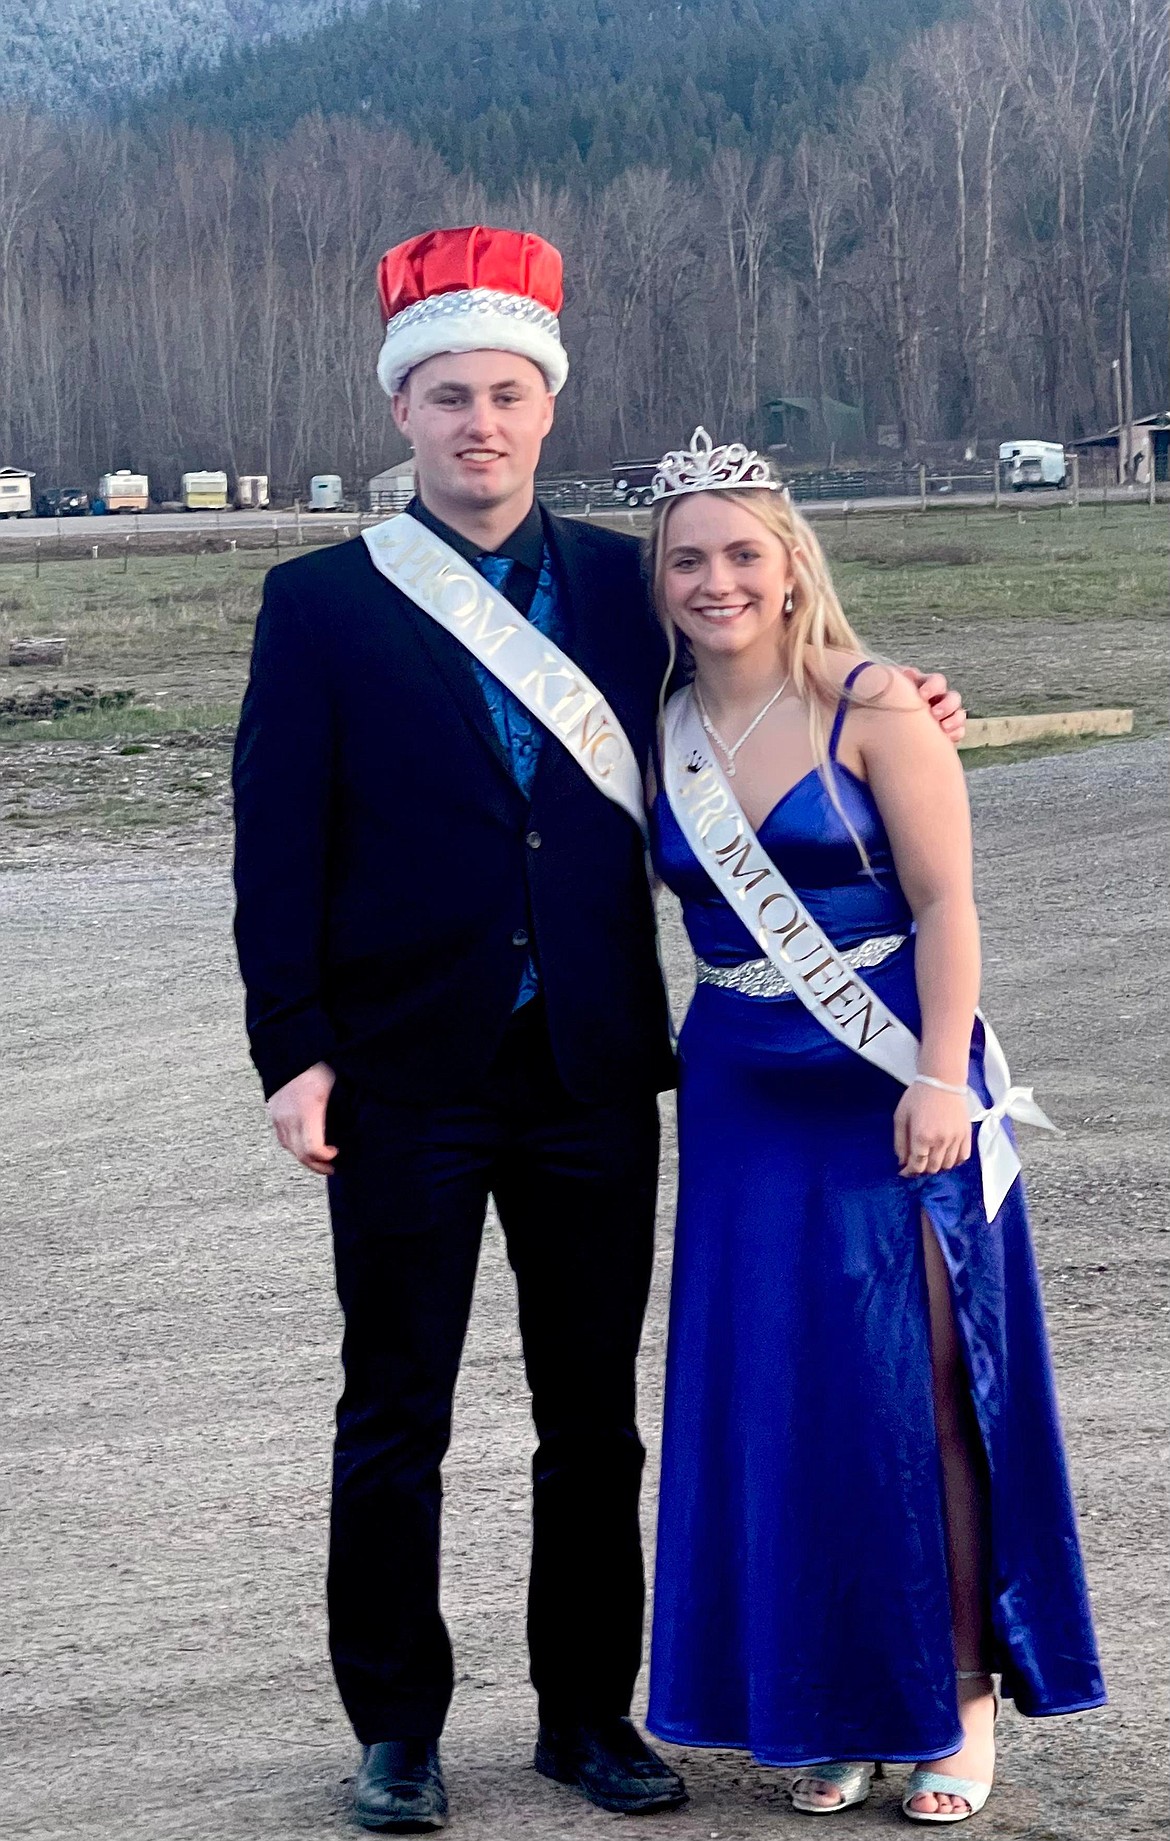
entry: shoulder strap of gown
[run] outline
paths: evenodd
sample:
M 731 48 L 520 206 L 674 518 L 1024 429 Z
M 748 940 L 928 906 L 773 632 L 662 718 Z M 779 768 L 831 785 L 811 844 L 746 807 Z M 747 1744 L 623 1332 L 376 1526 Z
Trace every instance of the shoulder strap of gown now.
M 864 660 L 851 669 L 842 686 L 842 694 L 837 707 L 828 745 L 828 757 L 830 761 L 835 761 L 841 733 L 849 707 L 848 694 L 858 677 L 873 661 Z

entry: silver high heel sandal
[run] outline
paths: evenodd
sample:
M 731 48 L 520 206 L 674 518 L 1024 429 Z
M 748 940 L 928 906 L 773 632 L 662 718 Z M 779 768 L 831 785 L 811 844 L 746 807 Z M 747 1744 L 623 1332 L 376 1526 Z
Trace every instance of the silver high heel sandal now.
M 955 1824 L 969 1819 L 983 1809 L 994 1785 L 977 1780 L 964 1779 L 929 1770 L 913 1771 L 908 1780 L 902 1803 L 902 1811 L 909 1820 L 920 1823 Z M 909 1807 L 913 1798 L 923 1794 L 945 1795 L 966 1801 L 967 1810 L 926 1812 Z M 988 1670 L 963 1670 L 956 1673 L 957 1680 L 991 1679 L 994 1699 L 994 1719 L 998 1720 L 1001 1704 L 1000 1695 Z
M 810 1768 L 797 1777 L 790 1790 L 791 1801 L 796 1810 L 814 1815 L 831 1814 L 864 1802 L 869 1796 L 874 1779 L 882 1774 L 881 1763 L 847 1762 L 834 1762 Z M 811 1782 L 826 1783 L 840 1791 L 840 1800 L 833 1803 L 812 1801 L 802 1794 L 800 1786 Z

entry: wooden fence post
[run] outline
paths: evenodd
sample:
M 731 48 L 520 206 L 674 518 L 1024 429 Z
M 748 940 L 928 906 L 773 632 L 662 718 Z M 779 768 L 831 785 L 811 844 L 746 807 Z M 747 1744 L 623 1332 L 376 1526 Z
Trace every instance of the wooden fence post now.
M 920 510 L 925 511 L 927 498 L 926 475 L 926 467 L 924 463 L 919 463 L 918 471 Z
M 1071 504 L 1073 508 L 1079 508 L 1079 455 L 1075 454 L 1071 458 Z

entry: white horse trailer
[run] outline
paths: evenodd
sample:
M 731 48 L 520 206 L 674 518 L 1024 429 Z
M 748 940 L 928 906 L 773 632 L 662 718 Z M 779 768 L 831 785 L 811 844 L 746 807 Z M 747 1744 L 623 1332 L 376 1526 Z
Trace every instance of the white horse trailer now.
M 998 450 L 1002 482 L 1017 491 L 1030 487 L 1045 487 L 1064 488 L 1067 482 L 1067 467 L 1062 444 L 1031 440 L 1003 442 Z
M 343 486 L 341 477 L 335 474 L 313 476 L 310 480 L 308 510 L 313 511 L 327 511 L 341 509 L 343 501 Z

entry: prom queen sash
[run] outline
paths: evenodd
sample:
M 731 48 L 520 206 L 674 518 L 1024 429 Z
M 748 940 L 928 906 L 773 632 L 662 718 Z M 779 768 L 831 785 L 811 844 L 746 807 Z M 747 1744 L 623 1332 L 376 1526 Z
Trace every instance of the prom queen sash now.
M 689 690 L 673 697 L 666 713 L 663 761 L 665 791 L 682 833 L 696 858 L 804 1007 L 835 1040 L 907 1086 L 916 1078 L 920 1045 L 914 1034 L 840 954 L 763 849 L 711 754 Z M 1007 1119 L 1056 1130 L 1033 1099 L 1031 1088 L 1013 1086 L 1004 1053 L 988 1021 L 979 1012 L 985 1035 L 984 1073 L 993 1102 L 988 1108 L 970 1086 L 966 1095 L 970 1118 L 977 1124 L 984 1204 L 988 1220 L 993 1220 L 1021 1169 L 1018 1156 L 1003 1123 Z
M 455 637 L 560 742 L 599 791 L 624 809 L 646 837 L 641 771 L 627 736 L 602 694 L 568 655 L 524 618 L 470 563 L 415 519 L 405 513 L 365 530 L 363 537 L 376 568 L 440 626 Z

